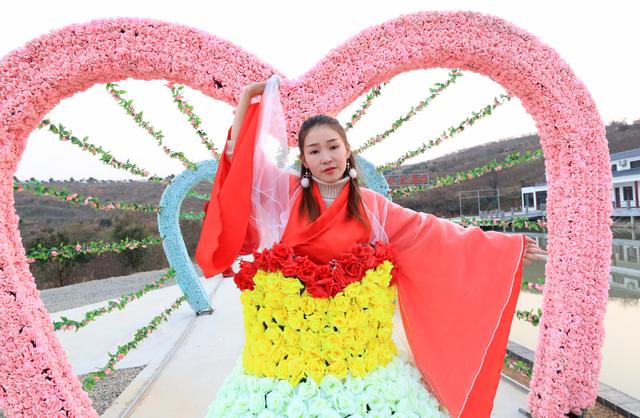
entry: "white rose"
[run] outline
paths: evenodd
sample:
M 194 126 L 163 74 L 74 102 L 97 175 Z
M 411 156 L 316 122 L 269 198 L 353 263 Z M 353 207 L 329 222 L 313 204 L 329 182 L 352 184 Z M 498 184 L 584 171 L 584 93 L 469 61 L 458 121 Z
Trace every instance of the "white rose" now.
M 337 393 L 343 389 L 343 385 L 341 381 L 335 376 L 331 375 L 326 375 L 323 379 L 320 384 L 320 388 L 328 395 L 333 395 Z
M 353 395 L 347 392 L 342 392 L 335 395 L 334 400 L 335 405 L 337 410 L 343 414 L 348 415 L 352 414 L 356 412 L 356 403 L 354 402 Z
M 306 405 L 303 400 L 297 397 L 293 397 L 286 410 L 286 414 L 288 418 L 296 418 L 303 417 L 307 416 L 307 409 Z
M 318 391 L 318 386 L 316 382 L 311 378 L 307 378 L 305 382 L 300 383 L 297 388 L 297 393 L 299 397 L 306 400 L 311 398 L 317 395 Z
M 258 392 L 256 393 L 251 393 L 249 396 L 249 410 L 253 413 L 258 413 L 265 409 L 265 398 L 264 393 Z

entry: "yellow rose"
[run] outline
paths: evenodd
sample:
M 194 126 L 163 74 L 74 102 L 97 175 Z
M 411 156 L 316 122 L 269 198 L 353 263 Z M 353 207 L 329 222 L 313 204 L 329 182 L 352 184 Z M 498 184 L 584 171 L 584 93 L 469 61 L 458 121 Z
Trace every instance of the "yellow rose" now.
M 340 314 L 330 319 L 335 327 L 340 331 L 345 331 L 349 329 L 349 324 L 350 320 L 343 314 Z
M 290 382 L 294 379 L 298 378 L 299 379 L 303 372 L 304 368 L 304 364 L 301 357 L 297 356 L 293 358 L 288 358 L 287 365 L 288 370 L 289 374 Z
M 287 321 L 288 317 L 288 315 L 287 311 L 283 308 L 276 308 L 278 309 L 273 309 L 273 318 L 275 319 L 277 324 L 281 325 L 285 325 Z
M 340 378 L 345 378 L 347 373 L 347 364 L 345 360 L 341 358 L 331 362 L 327 368 L 328 373 L 332 374 Z
M 360 292 L 362 284 L 361 282 L 354 282 L 345 287 L 342 292 L 346 298 L 351 299 L 353 298 Z
M 312 332 L 300 332 L 300 346 L 304 352 L 310 353 L 313 352 L 320 352 L 321 343 L 318 335 Z
M 272 347 L 272 345 L 270 341 L 265 338 L 260 338 L 254 342 L 256 352 L 260 355 L 266 355 L 271 351 Z
M 282 304 L 287 310 L 291 311 L 300 310 L 300 309 L 302 302 L 300 297 L 296 294 L 297 295 L 288 295 L 282 300 Z
M 277 371 L 275 363 L 274 363 L 270 361 L 263 361 L 263 363 L 261 367 L 261 375 L 269 377 L 272 377 L 276 375 L 276 371 Z
M 287 360 L 283 359 L 278 362 L 275 368 L 275 375 L 278 379 L 282 379 L 283 380 L 288 379 L 289 375 L 288 369 Z
M 374 320 L 379 322 L 384 323 L 389 319 L 388 316 L 387 312 L 385 310 L 382 306 L 378 305 L 371 308 L 372 314 L 372 316 Z
M 335 310 L 339 311 L 343 313 L 347 312 L 350 308 L 351 304 L 350 298 L 339 292 L 330 302 L 330 306 L 329 310 Z
M 278 326 L 274 324 L 275 325 L 269 325 L 265 331 L 264 332 L 265 335 L 267 339 L 273 342 L 278 341 L 282 338 L 282 331 Z
M 337 350 L 342 351 L 343 347 L 342 342 L 340 337 L 337 333 L 334 333 L 323 336 L 321 341 L 321 345 L 323 350 Z
M 300 304 L 299 306 L 305 315 L 312 315 L 316 310 L 316 305 L 315 298 L 306 295 L 300 298 Z
M 345 357 L 345 353 L 343 350 L 339 349 L 327 349 L 323 348 L 321 352 L 321 357 L 330 362 L 332 362 Z
M 287 346 L 298 346 L 299 342 L 299 335 L 298 331 L 295 330 L 288 326 L 287 325 L 284 329 L 283 334 Z
M 378 363 L 380 365 L 385 365 L 390 362 L 393 356 L 393 354 L 387 347 L 386 349 L 382 349 L 377 353 Z
M 356 295 L 355 299 L 355 303 L 362 308 L 369 308 L 371 303 L 370 298 L 369 294 L 368 296 L 364 291 L 362 291 Z
M 346 333 L 341 333 L 339 334 L 342 340 L 342 346 L 344 347 L 345 351 L 348 350 L 350 351 L 356 344 L 355 336 L 354 336 L 352 332 L 344 332 Z
M 378 358 L 378 354 L 377 350 L 372 352 L 368 352 L 364 358 L 366 371 L 369 372 L 373 370 L 379 365 Z
M 315 302 L 316 306 L 316 310 L 321 313 L 326 313 L 329 308 L 330 304 L 330 302 L 328 298 L 316 298 Z
M 301 311 L 288 311 L 287 327 L 289 327 L 295 330 L 305 329 L 306 322 Z
M 273 316 L 273 311 L 271 307 L 267 306 L 263 306 L 258 310 L 257 315 L 257 317 L 259 322 L 269 323 L 272 322 Z
M 253 373 L 255 370 L 254 360 L 254 356 L 250 353 L 250 351 L 245 349 L 243 352 L 242 357 L 242 362 L 244 370 L 248 373 Z
M 314 332 L 317 333 L 322 329 L 324 328 L 325 324 L 325 318 L 326 320 L 325 314 L 316 313 L 311 315 L 306 318 L 306 323 L 309 329 Z
M 318 356 L 311 356 L 306 360 L 304 373 L 312 378 L 319 384 L 326 373 L 326 365 L 324 361 Z
M 268 358 L 270 363 L 276 364 L 282 360 L 286 354 L 286 352 L 280 347 L 272 347 L 272 349 L 269 354 Z
M 304 286 L 298 279 L 292 278 L 291 279 L 283 278 L 279 285 L 280 291 L 286 295 L 293 295 L 300 296 L 300 291 Z
M 386 325 L 384 326 L 380 326 L 377 334 L 379 339 L 387 340 L 391 338 L 392 334 L 392 326 Z
M 244 290 L 241 292 L 240 299 L 241 303 L 245 306 L 250 305 L 252 302 L 253 297 L 252 292 L 251 290 Z
M 352 375 L 360 377 L 365 377 L 366 373 L 365 361 L 363 357 L 359 356 L 349 356 L 347 359 L 347 364 L 350 371 Z
M 285 295 L 281 292 L 277 290 L 273 290 L 265 295 L 263 304 L 270 307 L 275 308 L 277 308 L 283 306 L 283 302 Z
M 336 321 L 344 320 L 345 318 L 345 312 L 341 310 L 334 309 L 334 307 L 331 307 L 327 313 L 326 315 L 329 327 L 330 326 L 335 326 Z

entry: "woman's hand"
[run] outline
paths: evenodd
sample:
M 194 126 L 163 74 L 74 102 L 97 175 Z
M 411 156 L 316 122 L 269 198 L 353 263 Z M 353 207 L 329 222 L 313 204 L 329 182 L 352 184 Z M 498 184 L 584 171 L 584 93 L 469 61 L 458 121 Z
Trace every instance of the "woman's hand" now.
M 250 99 L 255 96 L 263 94 L 267 81 L 268 80 L 256 82 L 246 85 L 243 89 L 241 93 L 246 99 Z M 280 78 L 277 78 L 278 87 L 280 83 Z
M 541 249 L 537 244 L 535 240 L 530 237 L 525 235 L 526 241 L 526 245 L 525 252 L 523 257 L 525 266 L 529 264 L 534 261 L 542 261 L 546 260 L 547 251 Z
M 247 85 L 242 89 L 241 95 L 249 99 L 255 96 L 260 95 L 264 92 L 266 81 L 259 82 L 254 82 Z

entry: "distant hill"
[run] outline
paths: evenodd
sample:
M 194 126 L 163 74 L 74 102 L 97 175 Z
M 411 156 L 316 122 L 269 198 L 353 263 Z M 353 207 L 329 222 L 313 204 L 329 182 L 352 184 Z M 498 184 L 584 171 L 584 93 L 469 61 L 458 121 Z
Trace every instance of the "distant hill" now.
M 457 217 L 460 211 L 459 192 L 482 189 L 499 189 L 501 209 L 508 210 L 512 207 L 521 209 L 521 188 L 546 182 L 544 163 L 543 159 L 488 174 L 464 183 L 414 194 L 405 198 L 393 198 L 396 202 L 406 207 L 444 217 Z M 417 164 L 402 166 L 395 170 L 393 174 L 429 173 L 430 178 L 446 175 L 484 165 L 494 159 L 499 162 L 512 153 L 518 151 L 522 153 L 540 148 L 540 140 L 537 134 L 502 140 L 467 149 L 438 158 Z M 613 123 L 606 127 L 606 134 L 609 144 L 609 152 L 614 153 L 640 147 L 640 121 L 631 124 Z M 469 216 L 477 213 L 477 200 L 463 200 L 463 215 Z M 483 210 L 490 210 L 489 205 L 495 204 L 495 199 L 486 199 L 480 203 Z

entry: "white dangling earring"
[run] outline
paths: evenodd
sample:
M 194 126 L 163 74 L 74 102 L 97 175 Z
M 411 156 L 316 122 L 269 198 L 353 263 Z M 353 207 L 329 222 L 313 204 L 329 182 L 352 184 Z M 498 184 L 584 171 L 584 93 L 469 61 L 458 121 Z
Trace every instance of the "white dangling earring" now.
M 309 178 L 310 174 L 310 173 L 309 169 L 305 169 L 303 173 L 303 174 L 302 178 L 300 182 L 302 187 L 304 188 L 308 188 L 310 184 Z
M 348 175 L 353 179 L 357 178 L 357 173 L 356 169 L 351 167 L 350 162 L 351 161 L 347 160 L 347 167 Z

